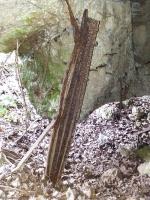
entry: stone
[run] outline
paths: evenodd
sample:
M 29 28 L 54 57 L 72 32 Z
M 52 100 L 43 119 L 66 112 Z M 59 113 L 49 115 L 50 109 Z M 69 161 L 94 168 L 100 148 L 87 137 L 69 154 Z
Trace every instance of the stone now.
M 119 170 L 116 168 L 112 168 L 107 170 L 102 174 L 101 179 L 104 184 L 109 185 L 113 184 L 116 179 L 119 178 L 120 174 Z
M 118 152 L 123 156 L 127 157 L 131 154 L 133 153 L 133 145 L 131 144 L 123 144 L 125 145 L 120 144 L 118 148 Z
M 142 175 L 146 175 L 146 174 L 150 176 L 150 160 L 149 162 L 145 162 L 143 163 L 138 166 L 138 170 L 141 176 Z
M 87 184 L 86 183 L 82 186 L 81 190 L 88 199 L 91 199 L 92 195 L 93 197 L 92 192 L 93 192 L 91 187 Z
M 134 106 L 133 105 L 132 111 L 132 115 L 135 120 L 140 120 L 144 115 L 145 114 L 143 108 L 138 107 Z
M 150 124 L 150 111 L 147 116 L 147 119 Z
M 120 113 L 119 107 L 118 109 L 114 103 L 114 105 L 106 104 L 97 109 L 95 111 L 96 116 L 104 120 L 108 120 L 112 118 L 115 118 L 115 116 L 118 116 L 116 115 Z
M 16 63 L 15 59 L 16 55 L 15 57 L 15 51 L 11 52 L 6 54 L 7 53 L 0 53 L 0 64 L 4 64 L 11 65 Z M 18 64 L 22 64 L 22 62 L 20 58 L 18 58 Z
M 20 182 L 19 178 L 17 177 L 16 179 L 11 182 L 11 185 L 14 187 L 19 187 L 21 183 Z
M 66 199 L 69 200 L 75 200 L 75 194 L 74 190 L 73 190 L 69 187 L 67 191 L 66 192 Z
M 136 121 L 135 123 L 135 127 L 138 128 L 141 126 L 141 121 Z
M 125 200 L 138 200 L 134 197 L 130 197 Z
M 97 134 L 99 135 L 98 140 L 99 144 L 102 145 L 108 142 L 109 141 L 109 137 L 101 133 Z
M 5 195 L 4 191 L 0 190 L 0 197 L 1 199 L 5 199 Z

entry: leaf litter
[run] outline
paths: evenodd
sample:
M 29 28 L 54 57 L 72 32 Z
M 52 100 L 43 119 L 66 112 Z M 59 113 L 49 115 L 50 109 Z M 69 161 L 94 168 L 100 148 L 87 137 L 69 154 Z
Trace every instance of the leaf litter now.
M 136 150 L 150 145 L 150 131 L 139 133 L 150 126 L 150 96 L 137 97 L 131 98 L 123 102 L 124 108 L 120 110 L 118 102 L 109 103 L 97 109 L 83 121 L 77 124 L 76 129 L 67 160 L 62 178 L 59 184 L 54 188 L 50 182 L 44 180 L 44 172 L 46 165 L 46 159 L 49 142 L 50 134 L 48 134 L 34 151 L 23 167 L 15 173 L 11 173 L 11 170 L 19 161 L 30 148 L 50 122 L 50 119 L 43 119 L 37 113 L 30 101 L 26 90 L 23 88 L 25 95 L 29 116 L 29 125 L 26 132 L 26 115 L 20 90 L 17 80 L 14 65 L 9 65 L 1 70 L 0 91 L 0 105 L 3 105 L 7 110 L 0 118 L 0 199 L 26 200 L 64 200 L 83 200 L 91 199 L 114 200 L 118 199 L 127 200 L 135 199 L 144 200 L 150 200 L 150 176 L 147 174 L 139 174 L 138 167 L 145 161 L 136 155 Z

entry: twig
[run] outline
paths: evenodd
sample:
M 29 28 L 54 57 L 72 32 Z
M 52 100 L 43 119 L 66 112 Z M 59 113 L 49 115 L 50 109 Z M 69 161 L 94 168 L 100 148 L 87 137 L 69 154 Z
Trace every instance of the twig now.
M 16 143 L 20 142 L 20 141 L 26 134 L 26 132 L 25 132 L 15 141 Z M 30 125 L 29 127 L 28 125 L 27 131 L 30 131 L 31 128 L 36 121 L 35 119 Z M 38 125 L 37 124 L 37 126 L 38 126 Z
M 28 123 L 28 111 L 26 102 L 25 95 L 23 89 L 23 87 L 20 75 L 20 68 L 18 63 L 19 49 L 18 39 L 17 42 L 15 54 L 15 59 L 16 71 L 16 75 L 20 89 L 24 104 L 25 112 L 25 121 L 26 131 L 27 133 Z
M 12 52 L 9 54 L 8 55 L 5 60 L 5 61 L 1 63 L 2 69 L 1 71 L 4 75 L 3 70 L 3 69 L 8 73 L 10 72 L 4 67 L 7 62 L 9 58 L 12 54 L 14 52 Z M 4 76 L 6 77 L 5 74 Z
M 149 132 L 150 131 L 150 127 L 145 128 L 144 130 L 136 132 L 138 136 L 146 132 Z
M 78 41 L 78 39 L 80 36 L 80 28 L 75 17 L 71 7 L 68 0 L 65 0 L 66 3 L 68 8 L 70 20 L 72 26 L 74 31 L 73 34 L 74 32 L 74 42 Z
M 23 190 L 16 188 L 10 186 L 0 185 L 0 189 L 7 191 L 14 190 L 24 194 L 34 194 L 34 192 L 33 191 L 29 191 Z
M 21 167 L 24 163 L 25 162 L 26 162 L 31 155 L 33 151 L 39 144 L 44 138 L 48 132 L 49 131 L 53 128 L 55 120 L 52 120 L 52 121 L 46 128 L 37 140 L 31 147 L 29 150 L 20 161 L 16 167 L 11 171 L 14 172 L 15 172 L 21 168 Z
M 21 190 L 13 187 L 2 185 L 0 185 L 0 189 L 9 190 L 16 190 L 20 192 L 23 190 Z

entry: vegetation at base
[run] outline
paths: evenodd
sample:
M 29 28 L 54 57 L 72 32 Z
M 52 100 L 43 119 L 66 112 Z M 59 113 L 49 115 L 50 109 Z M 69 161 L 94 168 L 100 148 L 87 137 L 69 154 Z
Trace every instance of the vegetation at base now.
M 7 118 L 8 117 L 9 109 L 12 108 L 16 108 L 17 106 L 15 99 L 14 100 L 11 96 L 7 95 L 3 95 L 3 93 L 0 97 L 0 117 L 4 117 Z
M 62 46 L 63 40 L 60 36 L 61 34 L 65 33 L 63 26 L 60 25 L 59 19 L 56 15 L 44 10 L 39 10 L 31 13 L 21 19 L 19 26 L 10 29 L 8 33 L 3 35 L 0 40 L 0 51 L 9 52 L 16 49 L 16 44 L 19 40 L 19 55 L 21 55 L 23 59 L 23 64 L 20 69 L 21 69 L 21 75 L 23 84 L 27 89 L 29 93 L 30 99 L 35 106 L 39 113 L 47 117 L 52 117 L 56 113 L 58 105 L 61 85 L 65 69 L 66 64 L 69 56 L 68 49 L 64 49 Z
M 2 105 L 0 105 L 0 117 L 6 116 L 4 115 L 7 113 L 7 109 Z
M 47 117 L 52 117 L 57 111 L 58 104 L 61 85 L 61 81 L 64 73 L 65 67 L 63 64 L 59 63 L 54 63 L 50 56 L 48 55 L 39 54 L 39 52 L 36 52 L 35 56 L 37 56 L 35 58 L 30 60 L 30 59 L 25 60 L 21 70 L 22 74 L 22 82 L 23 84 L 27 89 L 29 93 L 30 99 L 37 109 L 39 113 Z

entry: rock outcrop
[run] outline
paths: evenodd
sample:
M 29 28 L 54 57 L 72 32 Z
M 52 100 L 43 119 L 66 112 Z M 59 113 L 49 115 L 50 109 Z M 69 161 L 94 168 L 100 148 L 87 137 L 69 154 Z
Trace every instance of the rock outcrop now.
M 97 40 L 97 44 L 93 58 L 93 62 L 91 67 L 91 71 L 85 99 L 82 111 L 82 116 L 86 115 L 95 108 L 109 101 L 115 101 L 120 99 L 120 95 L 124 99 L 133 96 L 139 96 L 150 93 L 150 53 L 149 55 L 150 47 L 149 37 L 150 33 L 150 15 L 149 11 L 150 7 L 150 3 L 148 0 L 138 1 L 140 0 L 135 0 L 131 2 L 127 0 L 123 0 L 117 1 L 114 0 L 110 1 L 96 1 L 88 5 L 91 12 L 91 16 L 97 18 L 101 21 L 101 24 Z
M 89 11 L 89 16 L 98 20 L 100 20 L 100 27 L 95 46 L 89 79 L 81 115 L 82 119 L 96 108 L 110 101 L 117 101 L 121 99 L 126 99 L 132 96 L 141 96 L 150 94 L 150 41 L 150 1 L 148 0 L 93 0 L 86 1 L 86 0 L 79 1 L 79 0 L 72 1 L 70 0 L 74 13 L 79 22 L 83 11 L 86 7 Z M 58 6 L 54 6 L 56 10 L 60 10 L 57 14 L 60 21 L 57 28 L 49 28 L 51 43 L 50 53 L 52 61 L 52 64 L 56 63 L 58 64 L 52 67 L 60 70 L 58 63 L 63 69 L 68 61 L 74 45 L 73 38 L 73 32 L 67 17 L 65 6 L 59 3 Z M 53 4 L 57 4 L 57 0 L 53 0 Z M 48 33 L 47 31 L 44 37 L 47 37 Z M 56 33 L 59 28 L 60 34 Z

